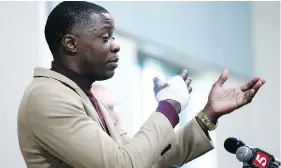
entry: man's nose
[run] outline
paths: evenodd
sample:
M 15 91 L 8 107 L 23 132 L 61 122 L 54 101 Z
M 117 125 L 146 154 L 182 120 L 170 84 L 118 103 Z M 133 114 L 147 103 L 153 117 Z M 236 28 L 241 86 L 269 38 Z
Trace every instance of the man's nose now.
M 111 52 L 116 53 L 118 53 L 120 50 L 120 46 L 116 44 L 113 44 L 111 48 Z

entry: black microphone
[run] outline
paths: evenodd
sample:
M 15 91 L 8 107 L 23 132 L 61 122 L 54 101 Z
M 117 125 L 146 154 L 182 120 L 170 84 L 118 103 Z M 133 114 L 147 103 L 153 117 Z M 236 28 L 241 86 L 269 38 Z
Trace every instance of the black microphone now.
M 236 154 L 237 159 L 242 162 L 245 163 L 247 163 L 252 166 L 250 167 L 259 168 L 275 168 L 280 166 L 280 160 L 276 158 L 268 153 L 258 148 L 251 148 L 247 146 L 241 140 L 232 137 L 225 140 L 224 145 L 225 149 L 229 152 L 233 154 Z
M 233 154 L 235 154 L 238 148 L 242 146 L 245 146 L 245 144 L 240 140 L 236 138 L 232 137 L 228 138 L 227 138 L 224 143 L 224 148 L 229 152 Z

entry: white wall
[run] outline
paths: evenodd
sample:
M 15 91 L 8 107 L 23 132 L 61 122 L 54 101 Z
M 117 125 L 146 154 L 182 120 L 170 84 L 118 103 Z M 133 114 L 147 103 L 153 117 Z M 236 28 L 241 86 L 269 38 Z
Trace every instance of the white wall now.
M 252 72 L 251 61 L 250 14 L 250 2 L 194 2 L 190 1 L 182 2 L 125 2 L 93 1 L 103 6 L 108 9 L 115 19 L 117 28 L 141 38 L 164 45 L 182 52 L 187 55 L 181 59 L 187 64 L 192 63 L 194 59 L 201 59 L 204 61 L 209 61 L 213 64 L 219 66 L 226 66 L 235 71 L 244 75 L 250 75 Z M 234 65 L 240 63 L 240 68 Z M 167 58 L 163 57 L 164 61 Z
M 163 45 L 162 48 L 174 49 L 180 53 L 173 52 L 173 56 L 163 54 L 156 56 L 164 60 L 169 60 L 178 61 L 178 57 L 174 56 L 178 54 L 182 61 L 186 67 L 193 66 L 198 60 L 210 63 L 216 66 L 227 67 L 234 71 L 243 75 L 252 75 L 251 52 L 251 38 L 250 33 L 251 29 L 250 18 L 250 2 L 195 2 L 190 1 L 174 2 L 170 1 L 160 2 L 144 2 L 128 1 L 124 2 L 102 1 L 92 1 L 106 8 L 112 15 L 115 20 L 116 28 L 139 38 L 144 39 L 153 44 L 155 43 Z M 59 1 L 50 2 L 55 6 Z M 239 69 L 236 64 L 240 65 Z
M 0 142 L 0 161 L 1 167 L 21 168 L 25 167 L 18 145 L 17 134 L 17 112 L 19 104 L 25 88 L 28 85 L 32 78 L 33 73 L 33 69 L 38 63 L 39 46 L 38 41 L 38 30 L 39 10 L 38 6 L 41 2 L 0 2 L 0 23 L 1 21 L 0 34 L 1 39 L 0 42 L 1 49 L 0 66 L 1 85 L 0 90 L 0 131 L 1 135 Z
M 253 47 L 254 56 L 253 61 L 255 75 L 261 76 L 265 78 L 267 82 L 265 86 L 261 91 L 260 98 L 256 101 L 255 105 L 252 110 L 254 111 L 258 110 L 261 114 L 256 117 L 260 120 L 265 122 L 255 129 L 259 129 L 257 136 L 261 137 L 260 142 L 262 147 L 271 152 L 276 156 L 280 157 L 280 152 L 281 148 L 280 143 L 280 2 L 253 2 Z M 270 126 L 270 128 L 265 128 L 266 125 Z
M 253 53 L 254 75 L 262 77 L 267 81 L 266 83 L 256 96 L 252 103 L 233 114 L 223 118 L 220 122 L 217 132 L 217 144 L 218 168 L 236 168 L 241 166 L 241 165 L 236 158 L 235 155 L 229 154 L 223 147 L 224 140 L 231 136 L 240 138 L 246 143 L 253 147 L 257 147 L 269 152 L 277 157 L 280 157 L 280 94 L 280 38 L 280 18 L 279 13 L 280 11 L 279 2 L 252 2 L 252 23 Z

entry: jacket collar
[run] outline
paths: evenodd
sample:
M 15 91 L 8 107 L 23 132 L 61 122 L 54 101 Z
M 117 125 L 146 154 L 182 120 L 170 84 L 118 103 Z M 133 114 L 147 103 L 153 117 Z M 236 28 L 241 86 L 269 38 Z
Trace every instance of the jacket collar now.
M 63 75 L 54 71 L 50 70 L 46 68 L 38 67 L 37 66 L 34 70 L 34 78 L 38 77 L 42 77 L 51 78 L 59 81 L 66 84 L 74 89 L 78 89 L 79 87 L 75 82 Z

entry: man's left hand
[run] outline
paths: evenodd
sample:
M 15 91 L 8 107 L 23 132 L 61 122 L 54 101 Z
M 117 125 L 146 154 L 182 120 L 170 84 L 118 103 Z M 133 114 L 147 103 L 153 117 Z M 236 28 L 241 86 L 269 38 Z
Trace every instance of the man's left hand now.
M 225 82 L 228 78 L 228 72 L 229 71 L 225 70 L 224 71 L 217 81 L 213 86 L 209 94 L 208 101 L 204 109 L 203 110 L 211 121 L 214 123 L 216 123 L 219 117 L 232 112 L 237 109 L 245 105 L 250 103 L 258 91 L 261 86 L 266 82 L 262 79 L 257 77 L 252 79 L 251 81 L 246 84 L 239 87 L 235 88 L 226 89 L 222 87 Z

